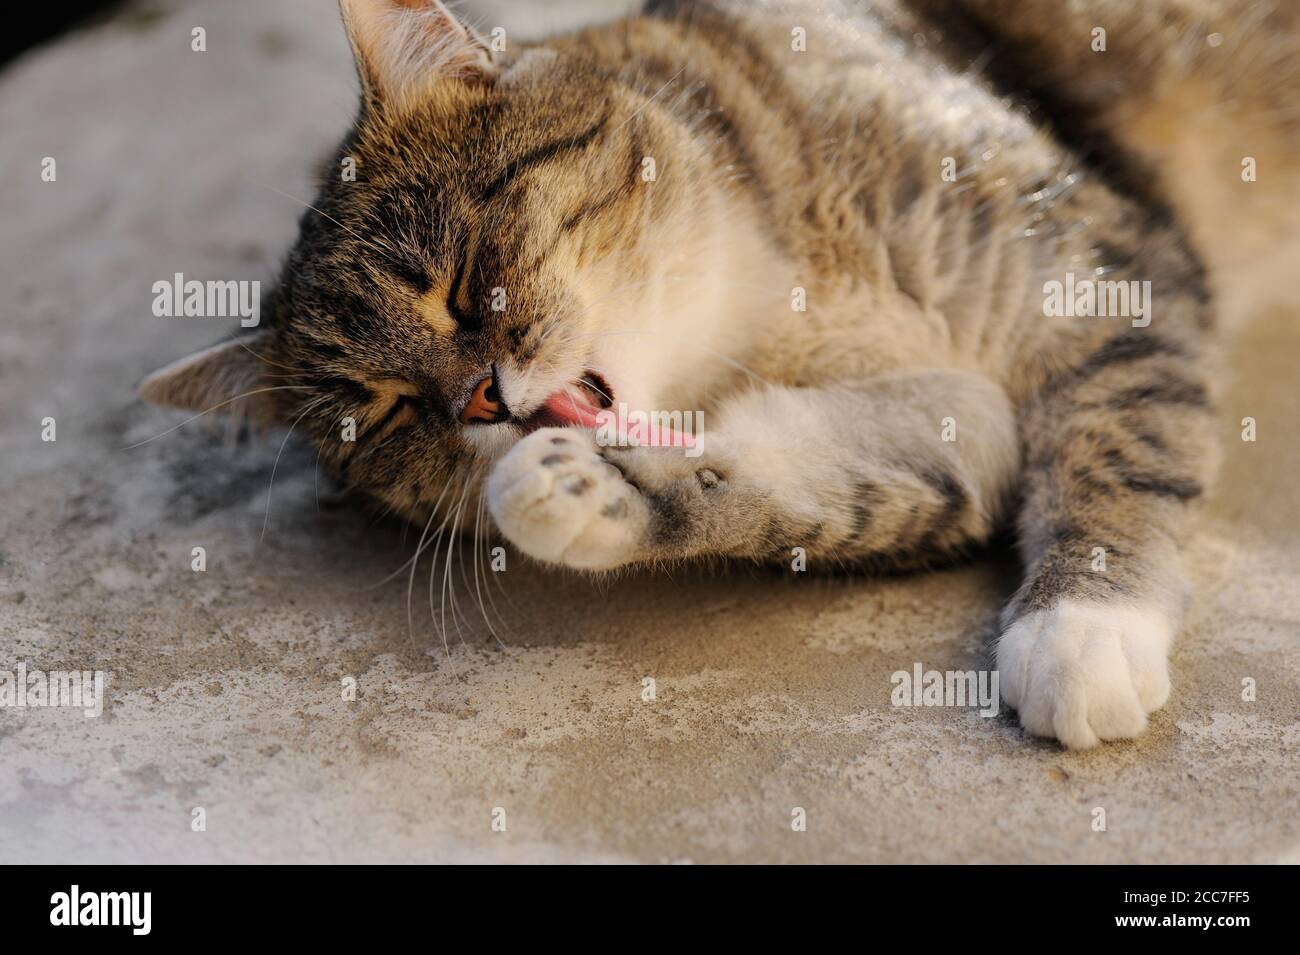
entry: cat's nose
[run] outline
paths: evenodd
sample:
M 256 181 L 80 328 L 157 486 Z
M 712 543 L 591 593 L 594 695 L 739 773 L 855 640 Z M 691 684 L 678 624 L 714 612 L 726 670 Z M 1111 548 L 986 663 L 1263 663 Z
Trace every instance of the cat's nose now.
M 495 366 L 491 374 L 478 382 L 469 400 L 460 413 L 459 419 L 463 424 L 478 423 L 498 423 L 506 420 L 510 417 L 510 413 L 500 395 L 497 383 Z

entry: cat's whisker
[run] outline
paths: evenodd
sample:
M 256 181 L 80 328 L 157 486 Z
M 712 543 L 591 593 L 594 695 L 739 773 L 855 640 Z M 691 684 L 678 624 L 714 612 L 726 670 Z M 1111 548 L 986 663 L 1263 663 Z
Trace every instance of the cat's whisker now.
M 260 354 L 250 346 L 247 342 L 237 338 L 235 341 L 241 348 L 264 364 L 283 369 L 290 374 L 277 377 L 296 378 L 302 378 L 306 377 L 304 372 L 300 369 L 274 361 L 264 355 Z
M 484 491 L 480 488 L 477 510 L 475 533 L 475 553 L 474 557 L 475 575 L 475 586 L 481 611 L 491 633 L 501 647 L 505 649 L 506 645 L 493 626 L 489 617 L 487 607 L 484 603 L 483 595 L 485 591 L 491 608 L 504 630 L 504 620 L 496 609 L 489 586 L 480 588 L 479 581 L 479 565 L 477 555 L 480 538 L 480 530 L 485 509 L 486 499 Z M 483 572 L 495 576 L 495 572 L 490 569 Z
M 440 523 L 430 547 L 432 551 L 432 559 L 429 580 L 429 600 L 432 623 L 436 626 L 438 621 L 433 605 L 433 588 L 434 578 L 437 568 L 437 559 L 442 538 L 448 528 L 448 521 L 452 518 L 453 511 L 450 507 Z M 451 658 L 444 625 L 441 632 L 444 648 L 454 673 L 456 669 Z
M 442 533 L 441 526 L 435 540 L 429 573 L 428 588 L 428 596 L 431 619 L 431 625 L 439 630 L 444 649 L 444 654 L 453 673 L 453 678 L 456 678 L 456 667 L 450 653 L 450 649 L 445 630 L 445 626 L 439 628 L 433 605 L 433 593 L 434 581 L 438 563 L 438 547 L 440 543 Z
M 326 443 L 322 440 L 318 446 L 318 451 L 315 460 L 314 487 L 316 510 L 319 517 L 320 512 L 319 489 L 320 465 L 321 456 Z M 331 433 L 341 419 L 344 415 L 346 411 L 341 411 L 335 417 L 331 423 L 330 430 Z
M 477 557 L 478 549 L 477 533 L 479 525 L 478 521 L 480 514 L 476 507 L 474 511 L 474 526 L 470 531 L 470 540 L 471 556 L 469 562 L 474 575 L 474 593 L 479 603 L 480 613 L 491 632 L 491 624 L 483 614 L 482 602 L 477 593 L 478 575 Z M 470 584 L 465 567 L 466 563 L 462 552 L 459 571 L 462 584 L 467 597 L 471 593 Z M 464 533 L 462 533 L 461 547 L 464 548 Z M 469 620 L 466 618 L 466 625 L 469 626 Z
M 409 566 L 418 561 L 426 548 L 424 541 L 429 527 L 437 516 L 439 507 L 451 483 L 450 479 L 443 486 L 442 491 L 430 510 L 430 515 L 417 546 L 416 552 L 391 573 L 375 583 L 361 589 L 365 591 L 377 589 L 392 580 L 400 574 Z M 393 504 L 386 504 L 381 513 L 386 512 L 390 514 L 395 510 Z M 349 486 L 346 491 L 356 490 L 355 486 Z
M 682 67 L 636 110 L 629 116 L 613 131 L 617 132 L 630 123 L 646 108 L 658 98 L 682 73 L 686 68 L 685 63 Z
M 259 394 L 273 391 L 293 389 L 300 390 L 309 390 L 309 386 L 301 385 L 283 385 L 251 390 L 224 400 L 188 418 L 174 426 L 154 436 L 124 447 L 119 450 L 126 451 L 139 447 L 166 436 L 192 422 L 236 401 Z
M 435 625 L 438 621 L 433 608 L 433 575 L 438 563 L 438 552 L 442 545 L 442 535 L 447 533 L 448 523 L 455 514 L 455 508 L 448 504 L 446 511 L 442 516 L 442 520 L 438 522 L 438 529 L 434 531 L 434 537 L 429 543 L 429 549 L 433 555 L 433 563 L 429 569 L 429 612 Z M 452 482 L 449 478 L 446 486 L 443 490 L 443 494 L 452 487 Z M 451 501 L 456 499 L 455 491 L 452 491 Z M 438 495 L 439 505 L 442 501 L 442 495 Z M 446 642 L 446 634 L 443 634 L 443 642 Z M 437 504 L 433 512 L 437 515 Z M 463 481 L 460 487 L 464 487 Z
M 452 618 L 462 645 L 466 643 L 461 628 L 461 622 L 472 631 L 472 627 L 468 618 L 458 604 L 454 581 L 451 577 L 453 564 L 456 558 L 460 559 L 460 573 L 462 584 L 464 584 L 468 594 L 468 584 L 465 578 L 463 553 L 464 541 L 464 534 L 460 524 L 468 497 L 469 485 L 466 481 L 465 490 L 457 506 L 457 512 L 452 525 L 453 533 L 448 542 L 448 562 L 445 569 L 447 590 L 452 610 Z M 455 549 L 453 555 L 453 544 Z
M 450 581 L 450 571 L 452 559 L 452 547 L 457 538 L 455 528 L 460 512 L 460 503 L 448 513 L 451 523 L 446 527 L 452 531 L 448 536 L 448 544 L 444 562 L 443 578 L 440 590 L 441 603 L 440 608 L 439 627 L 449 662 L 451 658 L 447 635 L 446 620 L 447 598 Z M 455 596 L 452 592 L 452 619 L 462 643 L 465 643 L 456 617 Z M 433 614 L 433 587 L 434 577 L 431 571 L 429 590 L 430 610 Z M 468 490 L 468 481 L 463 483 L 460 501 L 463 505 L 465 494 Z M 439 531 L 440 540 L 443 531 Z
M 483 497 L 481 491 L 475 509 L 475 521 L 472 536 L 472 543 L 471 562 L 474 581 L 474 590 L 482 619 L 494 637 L 496 632 L 492 629 L 491 623 L 487 617 L 479 584 L 479 566 L 478 562 L 479 542 L 479 534 L 481 527 Z
M 408 561 L 411 567 L 408 579 L 407 605 L 408 633 L 412 646 L 416 645 L 413 623 L 413 586 L 419 558 L 425 548 L 424 542 L 429 530 L 438 514 L 438 507 L 453 482 L 449 480 L 443 487 L 442 492 L 432 509 L 420 537 L 415 554 Z M 402 569 L 400 568 L 374 586 L 378 586 L 394 577 Z M 436 550 L 431 568 L 436 565 Z
M 258 546 L 262 545 L 269 522 L 269 514 L 271 506 L 274 479 L 278 468 L 279 461 L 296 426 L 307 414 L 315 409 L 325 398 L 321 397 L 309 402 L 306 406 L 293 421 L 285 434 L 275 458 L 268 483 L 267 499 L 262 528 L 258 540 Z
M 408 580 L 408 589 L 406 602 L 408 623 L 408 632 L 411 645 L 415 644 L 412 603 L 413 585 L 415 574 L 418 564 L 418 558 L 422 550 L 425 538 L 436 514 L 436 510 L 431 512 L 430 516 L 424 527 L 417 545 L 416 553 L 408 562 L 411 566 L 410 574 Z M 389 581 L 395 574 L 384 579 Z

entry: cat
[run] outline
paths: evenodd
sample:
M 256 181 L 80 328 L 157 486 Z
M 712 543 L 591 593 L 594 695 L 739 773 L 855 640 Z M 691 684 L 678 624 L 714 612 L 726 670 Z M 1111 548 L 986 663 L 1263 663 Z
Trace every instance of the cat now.
M 908 570 L 957 560 L 1013 529 L 1024 579 L 1004 611 L 996 652 L 1003 696 L 1027 732 L 1077 749 L 1139 735 L 1170 693 L 1168 655 L 1185 595 L 1177 559 L 1217 458 L 1213 399 L 1223 287 L 1203 263 L 1253 270 L 1261 285 L 1293 222 L 1265 215 L 1296 181 L 1280 159 L 1258 193 L 1241 191 L 1240 155 L 1294 156 L 1293 19 L 1257 4 L 1197 4 L 983 0 L 881 0 L 857 3 L 652 3 L 641 14 L 534 44 L 487 41 L 435 0 L 343 0 L 340 6 L 361 82 L 361 105 L 288 254 L 264 325 L 159 370 L 140 386 L 147 401 L 204 412 L 215 407 L 306 431 L 339 481 L 414 522 L 467 529 L 485 508 L 497 532 L 532 559 L 591 572 L 712 559 L 785 563 L 800 552 L 811 569 Z M 597 439 L 592 422 L 611 409 L 698 412 L 705 424 L 687 448 Z M 1213 137 L 1180 96 L 1238 97 Z M 1228 233 L 1226 211 L 1253 202 L 1255 233 Z

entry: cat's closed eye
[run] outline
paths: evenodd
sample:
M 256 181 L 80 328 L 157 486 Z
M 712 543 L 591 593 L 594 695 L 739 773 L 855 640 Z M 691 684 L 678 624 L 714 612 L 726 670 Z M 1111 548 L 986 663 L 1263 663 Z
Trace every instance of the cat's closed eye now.
M 387 437 L 400 428 L 416 424 L 421 416 L 421 397 L 416 393 L 404 392 L 390 392 L 391 398 L 385 407 L 382 398 L 376 402 L 376 409 L 383 409 L 377 422 L 367 433 L 367 438 L 377 440 Z
M 391 257 L 385 261 L 385 269 L 399 280 L 412 288 L 420 295 L 426 295 L 432 287 L 432 281 L 426 269 L 418 263 L 399 257 Z
M 446 309 L 458 327 L 466 331 L 477 331 L 481 325 L 481 319 L 477 309 L 470 307 L 463 299 L 463 286 L 467 265 L 467 257 L 461 259 L 454 278 L 450 287 L 446 303 Z

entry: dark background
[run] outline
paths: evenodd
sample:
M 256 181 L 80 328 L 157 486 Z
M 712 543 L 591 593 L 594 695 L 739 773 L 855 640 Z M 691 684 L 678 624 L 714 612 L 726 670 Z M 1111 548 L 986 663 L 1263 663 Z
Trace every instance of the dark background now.
M 25 4 L 21 15 L 7 17 L 6 28 L 0 32 L 0 64 L 6 63 L 25 50 L 48 40 L 70 29 L 81 26 L 112 14 L 115 9 L 124 5 L 124 0 L 58 0 L 47 4 Z

